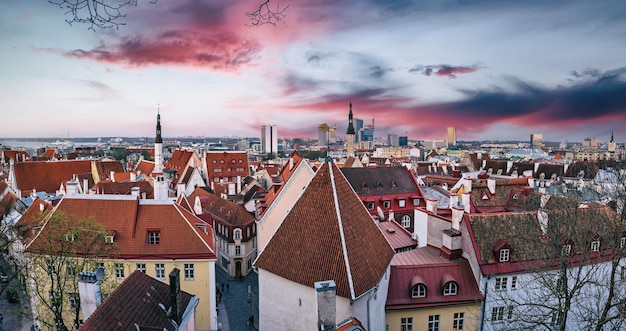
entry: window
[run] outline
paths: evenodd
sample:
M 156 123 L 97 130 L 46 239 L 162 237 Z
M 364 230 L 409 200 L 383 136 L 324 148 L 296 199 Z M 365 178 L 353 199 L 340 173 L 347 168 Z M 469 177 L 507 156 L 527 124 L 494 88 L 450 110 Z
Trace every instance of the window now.
M 222 257 L 221 261 L 221 265 L 225 270 L 229 270 L 228 269 L 229 260 L 224 257 Z
M 234 239 L 235 240 L 241 240 L 241 229 L 236 229 L 233 231 Z
M 456 295 L 457 293 L 458 288 L 456 283 L 453 281 L 449 281 L 451 282 L 446 283 L 444 287 L 443 294 L 445 296 L 452 295 Z
M 144 263 L 137 263 L 136 266 L 136 270 L 138 270 L 143 273 L 145 274 L 146 272 L 146 264 Z
M 406 200 L 402 199 L 398 201 L 398 203 L 399 207 L 405 207 L 406 205 Z
M 157 263 L 156 265 L 155 263 L 155 278 L 161 280 L 165 279 L 165 268 L 164 264 L 160 263 L 161 264 Z
M 510 257 L 510 250 L 506 248 L 504 248 L 500 250 L 499 258 L 499 262 L 508 262 Z
M 256 238 L 253 238 L 252 241 L 252 248 L 254 249 L 258 248 L 255 246 L 257 245 L 256 242 Z
M 390 201 L 383 201 L 383 206 L 385 209 L 389 209 L 390 207 Z
M 517 278 L 517 276 L 512 276 L 511 283 L 511 289 L 517 289 L 518 285 Z
M 65 236 L 65 240 L 69 242 L 73 242 L 75 238 L 74 239 L 74 234 L 72 233 L 67 233 Z
M 214 173 L 218 173 L 222 172 L 222 168 L 214 168 L 213 171 Z
M 414 199 L 413 200 L 413 206 L 419 206 L 420 202 L 420 200 L 416 198 Z
M 621 237 L 620 240 L 620 248 L 625 248 L 626 246 L 626 237 Z
M 122 279 L 125 277 L 124 270 L 124 264 L 122 263 L 115 263 L 114 267 L 115 275 L 116 279 Z
M 406 228 L 410 227 L 411 225 L 411 219 L 409 215 L 404 215 L 401 220 L 401 225 Z
M 367 209 L 370 210 L 374 210 L 375 206 L 374 202 L 368 202 L 367 205 Z
M 252 268 L 252 261 L 253 263 L 252 259 L 249 259 L 247 262 L 247 270 L 251 270 Z
M 495 280 L 495 290 L 506 290 L 507 286 L 508 278 L 506 277 L 496 277 Z
M 412 289 L 411 294 L 412 298 L 419 298 L 426 297 L 426 288 L 424 284 L 416 284 Z
M 194 280 L 194 264 L 186 264 L 188 263 L 184 264 L 184 279 L 187 280 Z
M 69 303 L 71 309 L 77 309 L 80 305 L 80 299 L 79 294 L 74 292 L 75 293 L 69 293 L 68 297 Z
M 564 256 L 570 255 L 571 251 L 571 245 L 569 244 L 565 244 L 567 245 L 563 245 L 562 249 L 562 253 L 560 253 Z
M 439 331 L 440 317 L 440 315 L 430 315 L 428 319 L 428 331 Z
M 160 242 L 160 231 L 148 231 L 147 242 L 147 244 L 154 245 L 159 244 Z
M 407 317 L 409 318 L 401 318 L 400 330 L 403 331 L 413 331 L 413 324 L 412 317 Z
M 464 313 L 462 312 L 458 313 L 454 313 L 453 322 L 453 330 L 460 331 L 464 330 L 463 329 L 464 321 Z
M 600 242 L 599 240 L 595 240 L 591 242 L 591 251 L 594 252 L 598 252 L 600 247 Z
M 240 245 L 236 245 L 235 248 L 235 255 L 241 255 L 241 247 Z
M 511 319 L 512 317 L 513 307 L 511 306 L 506 307 L 504 306 L 500 306 L 496 307 L 492 307 L 492 321 L 501 321 L 507 319 Z
M 68 262 L 66 266 L 66 272 L 68 276 L 72 277 L 76 276 L 77 272 L 77 267 L 75 263 L 73 262 Z

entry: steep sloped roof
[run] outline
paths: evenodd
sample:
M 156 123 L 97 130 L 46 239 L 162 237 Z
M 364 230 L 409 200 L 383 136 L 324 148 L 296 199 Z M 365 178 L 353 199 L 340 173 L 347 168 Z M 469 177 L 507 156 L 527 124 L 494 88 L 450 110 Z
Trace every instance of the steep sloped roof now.
M 163 304 L 166 309 L 170 309 L 169 285 L 159 281 L 139 271 L 135 270 L 120 284 L 81 326 L 79 330 L 83 331 L 94 330 L 136 330 L 136 326 L 141 330 L 166 330 L 174 328 L 159 304 Z M 183 312 L 191 300 L 192 295 L 181 290 L 181 309 Z
M 132 188 L 137 187 L 140 189 L 140 197 L 144 192 L 146 195 L 146 199 L 154 199 L 154 190 L 152 184 L 145 180 L 134 182 L 125 181 L 127 182 L 121 182 L 101 181 L 93 187 L 98 194 L 114 194 L 131 195 Z
M 72 160 L 70 161 L 49 161 L 25 162 L 15 163 L 15 174 L 17 181 L 17 186 L 22 192 L 22 196 L 28 195 L 28 193 L 34 189 L 45 192 L 52 193 L 56 192 L 62 183 L 72 179 L 74 175 L 89 173 L 91 172 L 91 160 Z
M 116 234 L 114 240 L 117 247 L 116 258 L 142 258 L 147 259 L 170 258 L 200 258 L 215 259 L 212 227 L 206 226 L 207 234 L 195 226 L 195 223 L 205 223 L 187 210 L 173 203 L 157 203 L 151 200 L 140 200 L 133 196 L 115 195 L 80 195 L 80 196 L 65 196 L 57 206 L 54 212 L 61 211 L 68 215 L 84 218 L 92 217 L 107 230 L 114 230 Z M 147 244 L 147 238 L 148 231 L 160 231 L 160 244 Z M 47 231 L 45 225 L 42 231 Z
M 247 211 L 244 207 L 228 200 L 224 199 L 201 188 L 197 188 L 188 196 L 188 198 L 192 204 L 197 196 L 201 197 L 201 202 L 204 213 L 209 213 L 223 220 L 224 222 L 233 226 L 243 226 L 254 221 L 255 220 L 254 216 Z
M 359 168 L 341 168 L 341 171 L 359 196 L 388 195 L 410 193 L 415 193 L 421 196 L 421 192 L 412 175 L 405 167 L 401 166 L 395 167 Z
M 326 161 L 320 168 L 257 259 L 256 266 L 279 276 L 310 287 L 317 281 L 333 279 L 337 285 L 337 294 L 343 297 L 355 299 L 374 287 L 380 280 L 393 256 L 394 252 L 359 199 L 335 164 Z
M 154 162 L 151 161 L 141 160 L 137 165 L 134 170 L 137 173 L 145 176 L 149 176 L 152 172 L 153 171 L 155 166 Z
M 193 155 L 194 151 L 180 149 L 176 149 L 173 153 L 170 159 L 166 163 L 165 161 L 164 167 L 175 171 L 182 172 L 185 168 L 189 162 L 189 161 Z

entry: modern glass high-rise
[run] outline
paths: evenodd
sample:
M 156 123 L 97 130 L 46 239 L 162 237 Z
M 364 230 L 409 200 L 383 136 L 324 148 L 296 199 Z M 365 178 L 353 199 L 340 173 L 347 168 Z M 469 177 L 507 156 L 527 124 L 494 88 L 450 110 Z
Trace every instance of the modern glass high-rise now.
M 530 142 L 531 148 L 532 148 L 536 149 L 541 148 L 542 142 L 542 134 L 536 133 L 530 135 Z
M 448 127 L 447 129 L 447 133 L 446 140 L 447 146 L 454 146 L 457 144 L 456 137 L 456 131 L 455 127 Z
M 278 143 L 276 125 L 262 125 L 261 128 L 261 154 L 267 154 L 271 153 L 278 154 Z

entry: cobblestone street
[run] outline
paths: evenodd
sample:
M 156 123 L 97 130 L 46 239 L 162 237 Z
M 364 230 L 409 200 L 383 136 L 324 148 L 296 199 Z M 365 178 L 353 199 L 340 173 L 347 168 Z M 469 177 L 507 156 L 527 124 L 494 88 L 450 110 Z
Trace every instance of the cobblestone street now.
M 258 275 L 252 271 L 246 278 L 240 279 L 233 279 L 224 271 L 218 266 L 216 266 L 216 286 L 223 294 L 222 301 L 218 306 L 219 310 L 218 315 L 218 323 L 221 323 L 220 331 L 231 331 L 258 330 Z

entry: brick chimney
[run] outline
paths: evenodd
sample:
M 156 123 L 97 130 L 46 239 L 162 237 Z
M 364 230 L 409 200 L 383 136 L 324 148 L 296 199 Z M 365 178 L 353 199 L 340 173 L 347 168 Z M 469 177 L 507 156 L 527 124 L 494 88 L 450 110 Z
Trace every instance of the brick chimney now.
M 332 279 L 327 281 L 323 281 L 315 282 L 314 285 L 317 295 L 318 326 L 318 331 L 336 330 L 336 284 Z

